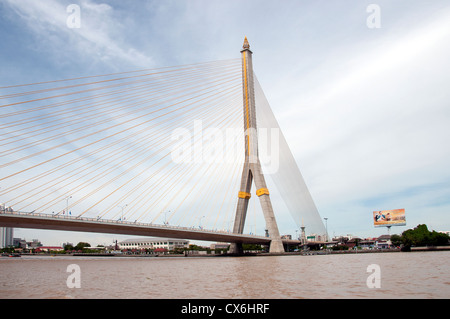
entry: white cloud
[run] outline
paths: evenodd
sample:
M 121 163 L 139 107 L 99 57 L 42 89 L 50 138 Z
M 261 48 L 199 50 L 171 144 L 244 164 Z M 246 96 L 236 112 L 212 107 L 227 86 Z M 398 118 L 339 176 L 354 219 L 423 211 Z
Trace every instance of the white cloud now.
M 114 16 L 114 9 L 106 4 L 98 4 L 88 0 L 79 3 L 81 24 L 81 28 L 69 28 L 66 21 L 71 14 L 65 10 L 70 3 L 52 0 L 44 1 L 14 1 L 10 0 L 9 5 L 37 36 L 40 42 L 40 50 L 51 53 L 57 64 L 72 63 L 72 59 L 81 59 L 85 61 L 101 61 L 117 71 L 119 64 L 128 67 L 151 67 L 154 63 L 151 57 L 141 52 L 129 44 L 123 34 L 124 27 L 118 17 Z
M 309 80 L 312 84 L 304 88 L 300 86 L 297 100 L 288 101 L 288 107 L 279 112 L 281 121 L 286 123 L 287 131 L 301 139 L 298 144 L 303 152 L 323 152 L 334 146 L 340 148 L 355 142 L 364 143 L 361 134 L 372 139 L 372 145 L 380 136 L 384 135 L 383 141 L 390 144 L 401 141 L 403 133 L 413 133 L 419 129 L 416 125 L 425 119 L 423 117 L 427 112 L 430 119 L 439 119 L 439 115 L 444 115 L 447 109 L 445 104 L 446 94 L 442 89 L 448 74 L 439 71 L 448 63 L 444 53 L 436 60 L 436 52 L 448 52 L 450 49 L 445 39 L 450 33 L 448 15 L 423 29 L 412 30 L 406 37 L 394 37 L 385 42 L 375 51 L 361 52 L 359 56 L 346 58 L 341 55 L 336 59 L 330 60 L 318 69 L 315 69 L 303 79 L 294 78 L 288 79 L 294 83 L 306 84 Z M 300 125 L 291 126 L 293 117 L 301 120 Z M 435 136 L 433 128 L 423 134 Z M 377 128 L 386 129 L 388 125 L 392 125 L 390 133 Z M 343 70 L 338 64 L 343 64 L 348 67 Z M 370 136 L 376 132 L 377 138 Z M 426 81 L 421 77 L 429 77 Z M 407 131 L 399 132 L 402 128 Z M 396 139 L 389 141 L 392 136 Z M 409 138 L 402 141 L 407 142 Z M 435 96 L 440 93 L 440 97 Z

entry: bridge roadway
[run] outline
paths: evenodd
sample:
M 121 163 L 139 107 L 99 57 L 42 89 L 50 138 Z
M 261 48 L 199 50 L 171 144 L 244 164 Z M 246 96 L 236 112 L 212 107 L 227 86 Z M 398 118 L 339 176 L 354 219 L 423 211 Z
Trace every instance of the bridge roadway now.
M 167 225 L 161 225 L 135 222 L 111 220 L 100 219 L 81 217 L 75 217 L 64 215 L 54 215 L 18 212 L 0 212 L 0 227 L 26 228 L 56 230 L 103 233 L 129 235 L 174 238 L 207 241 L 234 243 L 261 244 L 269 244 L 272 238 L 246 234 L 239 234 L 222 231 L 217 231 Z M 286 244 L 299 244 L 298 240 L 282 240 Z

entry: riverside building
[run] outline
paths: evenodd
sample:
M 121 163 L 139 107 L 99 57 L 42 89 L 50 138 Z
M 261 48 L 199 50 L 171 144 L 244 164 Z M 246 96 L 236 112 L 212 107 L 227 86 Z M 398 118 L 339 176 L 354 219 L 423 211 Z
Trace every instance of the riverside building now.
M 151 237 L 149 238 L 137 238 L 127 239 L 118 243 L 120 249 L 155 249 L 159 248 L 166 249 L 169 251 L 173 250 L 176 248 L 188 248 L 189 244 L 188 240 L 181 239 L 163 238 L 157 238 Z
M 6 248 L 13 245 L 13 228 L 5 227 L 0 227 L 0 248 Z

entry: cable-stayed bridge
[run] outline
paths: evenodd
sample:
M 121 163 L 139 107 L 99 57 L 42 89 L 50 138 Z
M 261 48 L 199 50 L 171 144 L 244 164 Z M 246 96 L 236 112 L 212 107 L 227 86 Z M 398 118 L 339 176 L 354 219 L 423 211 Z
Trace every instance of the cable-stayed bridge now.
M 317 209 L 253 71 L 252 52 L 246 38 L 240 58 L 193 64 L 0 87 L 0 201 L 4 203 L 0 212 L 0 226 L 7 227 L 53 229 L 167 237 L 231 242 L 233 252 L 239 252 L 241 243 L 270 243 L 270 252 L 282 252 L 283 247 L 274 214 L 279 208 L 271 198 L 270 182 L 278 189 L 280 197 L 298 227 L 302 222 L 310 232 L 324 236 L 325 230 Z M 251 191 L 253 183 L 256 187 L 256 194 Z

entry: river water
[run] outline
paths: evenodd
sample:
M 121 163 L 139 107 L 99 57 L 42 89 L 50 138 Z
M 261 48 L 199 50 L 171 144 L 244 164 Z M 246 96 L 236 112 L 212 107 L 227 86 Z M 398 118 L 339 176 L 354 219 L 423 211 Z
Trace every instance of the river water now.
M 209 298 L 255 298 L 259 299 L 330 298 L 450 298 L 450 251 L 439 252 L 377 253 L 333 255 L 233 257 L 124 257 L 24 256 L 20 258 L 0 257 L 0 298 L 196 298 L 200 299 Z M 68 265 L 79 265 L 77 270 L 68 269 Z M 71 288 L 75 282 L 79 283 L 80 288 Z M 378 277 L 379 288 L 373 284 Z

